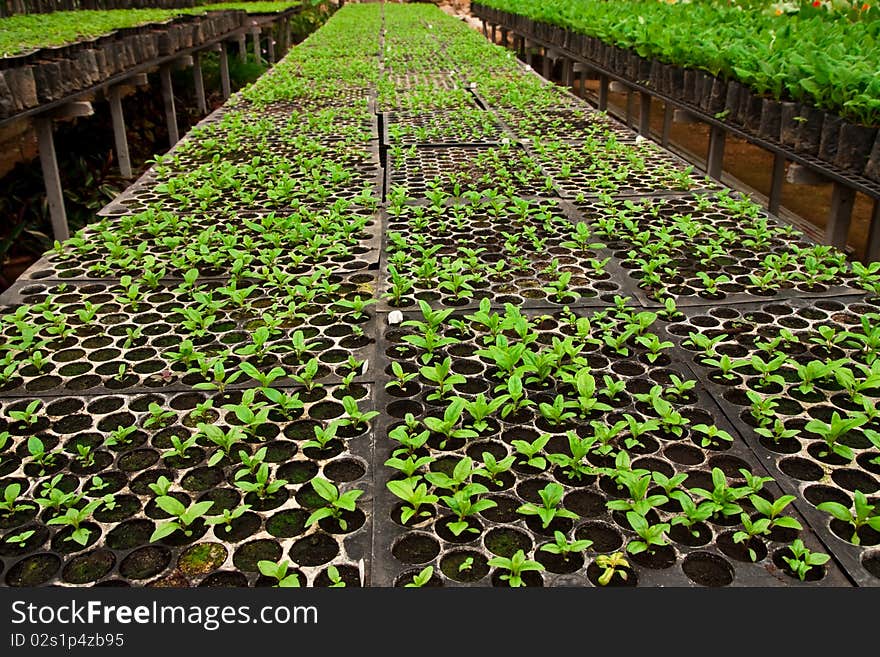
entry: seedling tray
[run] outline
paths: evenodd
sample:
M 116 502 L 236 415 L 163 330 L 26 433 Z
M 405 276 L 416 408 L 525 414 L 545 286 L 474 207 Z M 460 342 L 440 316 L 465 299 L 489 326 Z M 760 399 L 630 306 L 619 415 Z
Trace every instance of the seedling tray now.
M 494 145 L 511 140 L 511 135 L 492 113 L 477 109 L 468 112 L 441 110 L 433 112 L 390 112 L 383 115 L 383 130 L 382 141 L 385 146 L 402 145 L 442 145 L 449 146 Z M 392 138 L 397 130 L 401 131 L 402 135 Z
M 205 393 L 81 396 L 44 399 L 48 413 L 37 427 L 47 449 L 61 448 L 63 468 L 51 468 L 42 475 L 32 472 L 32 464 L 21 465 L 21 454 L 27 455 L 26 437 L 35 431 L 19 432 L 15 426 L 3 426 L 13 434 L 14 448 L 4 452 L 1 484 L 19 483 L 26 490 L 50 481 L 57 470 L 64 473 L 57 486 L 67 492 L 80 491 L 90 500 L 112 492 L 117 496 L 115 510 L 97 510 L 95 519 L 86 525 L 91 531 L 86 547 L 67 540 L 70 529 L 45 524 L 45 515 L 25 510 L 3 520 L 0 530 L 5 538 L 30 530 L 35 532 L 21 547 L 3 542 L 0 554 L 4 584 L 12 586 L 48 586 L 142 584 L 148 581 L 166 586 L 270 586 L 274 581 L 259 574 L 256 561 L 289 559 L 302 585 L 328 585 L 327 565 L 334 564 L 348 586 L 361 586 L 367 579 L 366 566 L 371 550 L 371 518 L 362 513 L 353 515 L 346 531 L 323 522 L 306 529 L 305 519 L 319 503 L 309 481 L 319 475 L 344 489 L 364 489 L 363 501 L 371 499 L 371 434 L 351 435 L 324 453 L 299 449 L 303 436 L 341 408 L 330 388 L 323 399 L 308 402 L 300 416 L 288 421 L 280 417 L 263 426 L 274 433 L 239 445 L 251 454 L 265 445 L 272 479 L 288 478 L 286 491 L 260 499 L 253 493 L 245 494 L 234 486 L 236 467 L 227 458 L 210 467 L 206 462 L 210 444 L 193 447 L 186 462 L 160 455 L 171 446 L 170 436 L 188 437 L 196 434 L 192 410 L 207 397 Z M 149 486 L 162 476 L 178 484 L 182 491 L 174 494 L 183 503 L 212 500 L 216 509 L 234 509 L 241 503 L 250 503 L 252 508 L 233 524 L 231 533 L 196 520 L 190 538 L 178 532 L 151 544 L 150 534 L 167 514 L 156 506 Z M 96 466 L 78 469 L 69 465 L 77 453 L 76 445 L 86 445 L 120 425 L 137 427 L 128 446 L 96 451 Z M 176 416 L 160 429 L 144 428 L 150 402 L 175 411 Z M 236 425 L 236 417 L 217 404 L 213 416 L 219 424 Z M 109 486 L 97 493 L 89 491 L 96 474 Z M 2 399 L 2 415 L 26 402 Z M 235 402 L 241 392 L 229 392 L 228 402 Z
M 620 513 L 607 511 L 605 501 L 626 496 L 605 474 L 573 481 L 554 465 L 543 472 L 520 461 L 495 484 L 480 476 L 473 479 L 490 484 L 490 497 L 500 505 L 481 513 L 472 527 L 480 531 L 455 537 L 445 526 L 448 510 L 437 507 L 431 515 L 402 523 L 399 516 L 400 502 L 383 484 L 400 476 L 395 469 L 378 465 L 400 445 L 387 437 L 390 430 L 403 423 L 404 415 L 443 417 L 445 404 L 426 398 L 435 387 L 422 377 L 405 389 L 381 387 L 379 391 L 379 407 L 384 413 L 377 429 L 377 471 L 375 532 L 374 583 L 378 585 L 401 585 L 429 563 L 444 585 L 497 585 L 497 572 L 491 572 L 487 560 L 496 555 L 510 557 L 516 549 L 524 549 L 528 558 L 543 560 L 566 572 L 545 572 L 526 580 L 532 585 L 596 585 L 596 567 L 590 563 L 597 554 L 616 552 L 636 536 Z M 678 532 L 684 543 L 674 541 L 647 557 L 629 556 L 632 568 L 627 585 L 668 586 L 722 585 L 791 586 L 801 584 L 782 572 L 779 554 L 792 537 L 789 532 L 777 531 L 766 540 L 754 544 L 759 556 L 754 562 L 731 540 L 739 519 L 701 525 L 699 540 Z M 677 408 L 695 423 L 712 423 L 736 436 L 732 443 L 720 441 L 710 451 L 696 447 L 690 433 L 669 440 L 650 436 L 640 448 L 631 448 L 632 466 L 692 476 L 689 486 L 711 487 L 711 469 L 718 466 L 732 482 L 744 483 L 738 469 L 745 468 L 757 476 L 767 472 L 708 394 L 699 390 Z M 472 439 L 450 439 L 444 446 L 433 433 L 426 450 L 418 451 L 437 458 L 430 470 L 451 473 L 452 467 L 467 455 L 479 463 L 487 450 L 499 460 L 515 451 L 510 441 L 520 438 L 529 442 L 550 431 L 552 435 L 545 452 L 566 452 L 564 428 L 555 429 L 535 414 L 517 412 L 508 420 L 495 418 L 485 432 Z M 626 383 L 626 400 L 615 404 L 614 414 L 645 412 L 632 396 L 675 374 L 687 376 L 689 371 L 670 362 L 651 368 L 637 350 L 627 357 L 609 357 L 606 351 L 588 354 L 594 376 L 608 375 Z M 482 346 L 476 338 L 467 338 L 440 353 L 434 364 L 449 354 L 453 370 L 467 378 L 449 394 L 472 400 L 479 391 L 492 399 L 492 387 L 506 380 L 491 376 L 492 367 L 473 353 Z M 576 513 L 578 520 L 556 519 L 545 530 L 535 518 L 517 514 L 516 509 L 525 502 L 540 503 L 537 491 L 552 481 L 564 486 L 563 507 Z M 586 558 L 569 565 L 550 559 L 537 548 L 552 539 L 554 530 L 563 531 L 568 538 L 588 538 L 596 542 L 584 552 Z M 386 356 L 411 372 L 421 366 L 418 350 L 395 351 L 407 327 L 387 326 L 380 347 Z M 538 344 L 547 344 L 554 335 L 563 338 L 566 332 L 557 330 L 554 318 L 540 320 Z M 846 578 L 831 561 L 819 583 L 823 585 L 842 585 Z M 559 390 L 552 384 L 546 389 L 527 388 L 526 395 L 533 400 L 551 400 Z M 816 551 L 822 547 L 804 521 L 800 537 Z M 455 570 L 466 557 L 473 557 L 472 569 Z M 762 492 L 778 498 L 780 490 L 770 483 Z M 422 319 L 420 314 L 406 314 L 403 319 Z M 574 424 L 565 428 L 585 429 L 583 425 Z M 591 316 L 590 311 L 577 311 L 577 315 Z M 667 512 L 661 508 L 655 522 Z
M 762 394 L 785 403 L 777 407 L 776 416 L 784 422 L 787 429 L 797 429 L 799 434 L 777 442 L 756 433 L 757 422 L 751 415 L 745 391 L 754 387 L 760 376 L 753 368 L 739 369 L 732 380 L 725 380 L 720 371 L 700 362 L 698 348 L 683 344 L 690 332 L 700 332 L 709 337 L 727 334 L 717 347 L 718 353 L 746 360 L 757 354 L 766 362 L 771 358 L 754 343 L 772 339 L 784 328 L 799 337 L 801 341 L 781 350 L 800 364 L 830 358 L 828 347 L 808 341 L 813 337 L 820 338 L 817 328 L 826 326 L 844 330 L 857 330 L 862 315 L 880 312 L 880 302 L 871 298 L 846 297 L 837 299 L 792 299 L 703 309 L 685 308 L 685 320 L 668 325 L 667 331 L 680 347 L 684 360 L 736 427 L 748 446 L 764 463 L 784 491 L 797 497 L 797 507 L 855 582 L 871 586 L 878 570 L 875 547 L 880 544 L 880 533 L 865 529 L 861 547 L 848 541 L 852 534 L 844 524 L 816 508 L 822 501 L 836 501 L 850 507 L 854 490 L 860 490 L 874 500 L 880 487 L 880 467 L 869 462 L 880 454 L 862 435 L 851 433 L 840 439 L 852 449 L 853 457 L 849 465 L 838 455 L 821 457 L 819 453 L 824 444 L 820 436 L 806 432 L 802 427 L 813 418 L 828 422 L 833 411 L 846 418 L 848 411 L 856 408 L 833 380 L 818 381 L 815 393 L 805 395 L 798 392 L 799 380 L 793 366 L 786 366 L 781 370 L 786 383 Z M 855 357 L 858 350 L 841 345 L 833 347 L 833 357 Z M 863 393 L 875 406 L 880 398 L 874 390 Z M 876 428 L 876 420 L 865 426 Z
M 609 194 L 615 197 L 638 197 L 668 195 L 678 195 L 688 192 L 704 192 L 718 189 L 717 184 L 693 171 L 693 167 L 668 151 L 664 151 L 645 139 L 634 144 L 625 144 L 626 152 L 618 154 L 602 153 L 600 157 L 589 154 L 581 154 L 581 145 L 560 142 L 562 151 L 544 155 L 535 147 L 526 147 L 528 152 L 539 162 L 544 173 L 552 178 L 561 198 L 573 199 Z M 570 172 L 563 170 L 564 163 L 570 160 L 568 153 L 579 159 L 586 157 L 585 164 L 571 166 Z M 602 182 L 604 176 L 611 181 L 608 185 Z
M 136 313 L 124 303 L 124 287 L 111 281 L 70 285 L 60 294 L 58 284 L 20 282 L 4 300 L 17 304 L 40 304 L 51 292 L 56 306 L 54 313 L 69 318 L 70 336 L 54 339 L 47 346 L 46 367 L 38 371 L 34 365 L 19 367 L 18 374 L 0 389 L 5 397 L 152 390 L 184 390 L 207 380 L 199 373 L 187 374 L 188 365 L 173 358 L 183 340 L 192 340 L 195 350 L 210 357 L 226 348 L 233 352 L 222 362 L 228 374 L 234 373 L 245 360 L 264 374 L 279 366 L 289 375 L 302 372 L 307 361 L 314 357 L 320 364 L 315 380 L 322 384 L 339 383 L 350 371 L 345 362 L 350 355 L 367 364 L 358 373 L 359 380 L 373 380 L 371 357 L 375 342 L 375 317 L 368 306 L 361 318 L 343 312 L 333 316 L 326 309 L 341 298 L 370 298 L 375 290 L 375 278 L 367 273 L 335 278 L 340 287 L 336 295 L 319 297 L 299 310 L 308 317 L 284 318 L 267 340 L 262 354 L 235 354 L 252 343 L 252 332 L 261 325 L 264 313 L 273 312 L 274 288 L 264 283 L 247 297 L 248 307 L 227 306 L 219 309 L 203 335 L 183 325 L 186 311 L 200 309 L 189 290 L 181 290 L 180 281 L 167 280 L 139 300 Z M 289 349 L 295 332 L 302 331 L 310 348 L 301 355 Z M 89 303 L 96 307 L 96 315 L 85 325 L 76 313 Z M 225 285 L 222 280 L 196 282 L 203 292 L 215 291 Z M 11 322 L 4 327 L 5 339 L 12 340 L 20 336 L 17 326 Z M 231 388 L 247 387 L 255 383 L 244 374 Z M 286 375 L 276 380 L 280 386 L 291 381 Z M 241 282 L 237 289 L 248 288 L 248 282 Z M 124 366 L 124 376 L 118 376 L 119 366 Z
M 477 308 L 484 297 L 499 306 L 509 303 L 526 308 L 558 309 L 565 306 L 576 307 L 608 306 L 619 296 L 635 296 L 635 287 L 614 260 L 608 248 L 575 249 L 561 244 L 572 239 L 573 230 L 580 217 L 569 202 L 556 199 L 540 199 L 540 203 L 551 210 L 557 221 L 550 232 L 535 218 L 522 224 L 511 215 L 492 217 L 490 205 L 482 205 L 469 219 L 464 228 L 456 228 L 451 209 L 439 216 L 429 206 L 420 208 L 433 218 L 424 231 L 410 227 L 408 215 L 397 218 L 384 213 L 386 233 L 396 233 L 411 244 L 415 244 L 426 235 L 430 235 L 429 247 L 441 246 L 434 256 L 438 260 L 460 257 L 458 245 L 466 245 L 472 249 L 484 249 L 476 257 L 475 267 L 490 267 L 512 256 L 502 248 L 507 231 L 515 232 L 515 226 L 522 225 L 535 230 L 536 237 L 546 241 L 539 249 L 521 239 L 517 253 L 526 259 L 521 270 L 509 265 L 501 272 L 487 277 L 484 269 L 470 283 L 474 288 L 472 297 L 459 299 L 450 291 L 439 288 L 436 279 L 431 283 L 419 283 L 393 306 L 387 295 L 393 289 L 387 268 L 390 261 L 389 245 L 386 241 L 380 286 L 384 296 L 380 308 L 384 310 L 416 308 L 420 300 L 429 303 L 432 307 Z M 561 271 L 572 275 L 568 290 L 577 295 L 557 297 L 542 288 L 555 281 Z M 591 261 L 606 261 L 600 274 L 592 270 Z M 451 225 L 445 233 L 437 227 L 441 219 Z
M 756 211 L 753 218 L 724 206 L 716 195 L 695 194 L 685 196 L 618 200 L 608 205 L 596 200 L 574 202 L 575 206 L 598 238 L 603 239 L 602 221 L 609 219 L 614 223 L 619 238 L 606 244 L 636 286 L 634 294 L 644 306 L 662 306 L 664 297 L 672 297 L 679 306 L 721 305 L 752 302 L 759 300 L 850 295 L 863 293 L 852 285 L 855 276 L 845 271 L 837 273 L 827 282 L 804 283 L 807 259 L 812 259 L 824 272 L 833 267 L 827 247 L 821 247 L 805 234 L 795 231 L 788 235 L 782 233 L 783 223 L 776 217 L 761 210 L 739 194 L 730 194 L 727 202 L 744 201 L 748 210 Z M 668 239 L 679 241 L 679 246 L 671 250 L 665 249 L 660 254 L 671 258 L 667 266 L 676 270 L 676 277 L 664 274 L 664 284 L 649 290 L 639 285 L 642 272 L 638 259 L 652 260 L 651 249 L 657 245 L 661 230 Z M 771 281 L 779 287 L 764 289 L 752 282 L 748 275 L 771 271 L 769 261 L 781 258 L 791 263 L 781 267 L 791 281 L 780 281 L 781 275 Z M 698 272 L 717 280 L 724 275 L 730 281 L 718 283 L 718 292 L 710 296 Z M 713 240 L 721 240 L 711 258 L 706 260 L 699 249 L 712 246 Z M 695 227 L 696 234 L 687 234 L 680 219 Z M 635 231 L 627 236 L 626 220 L 635 221 Z M 635 240 L 646 234 L 654 238 L 644 243 Z M 759 244 L 748 231 L 758 231 Z
M 581 143 L 587 135 L 612 136 L 618 141 L 633 143 L 637 140 L 637 134 L 605 113 L 593 110 L 587 106 L 582 105 L 578 107 L 544 110 L 538 117 L 523 111 L 508 109 L 496 109 L 497 114 L 512 133 L 519 139 L 561 141 L 574 144 Z
M 545 189 L 541 172 L 537 164 L 520 145 L 514 144 L 500 147 L 488 146 L 416 147 L 415 152 L 408 150 L 399 161 L 393 153 L 389 153 L 386 178 L 386 192 L 395 186 L 404 186 L 411 197 L 425 198 L 425 192 L 438 180 L 437 188 L 449 194 L 456 194 L 457 190 L 482 192 L 486 190 L 508 188 L 514 195 L 541 196 L 556 196 L 556 189 Z M 508 178 L 500 181 L 488 168 L 495 158 L 508 170 Z

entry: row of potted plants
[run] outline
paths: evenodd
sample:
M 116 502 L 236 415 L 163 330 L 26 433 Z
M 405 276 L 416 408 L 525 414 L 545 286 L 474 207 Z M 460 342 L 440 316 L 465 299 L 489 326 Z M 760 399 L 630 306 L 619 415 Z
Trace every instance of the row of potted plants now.
M 877 145 L 878 101 L 874 87 L 871 49 L 878 23 L 874 7 L 856 21 L 805 7 L 797 17 L 766 15 L 757 8 L 746 10 L 717 3 L 667 5 L 633 1 L 610 7 L 600 2 L 563 0 L 539 5 L 505 0 L 473 4 L 475 15 L 591 61 L 628 81 L 648 85 L 657 91 L 772 142 L 818 158 L 849 173 L 877 181 L 880 151 Z M 744 33 L 741 21 L 746 21 L 753 27 Z
M 76 91 L 90 87 L 145 62 L 191 48 L 243 28 L 250 14 L 297 10 L 294 34 L 304 34 L 314 29 L 330 12 L 326 5 L 301 7 L 299 2 L 270 1 L 266 2 L 225 3 L 178 9 L 138 9 L 95 11 L 88 10 L 19 15 L 0 19 L 0 54 L 0 118 L 9 117 L 20 111 L 61 98 Z

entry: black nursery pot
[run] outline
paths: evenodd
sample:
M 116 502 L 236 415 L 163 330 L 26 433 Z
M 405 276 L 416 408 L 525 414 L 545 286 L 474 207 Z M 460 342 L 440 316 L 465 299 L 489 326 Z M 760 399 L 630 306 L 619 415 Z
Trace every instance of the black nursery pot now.
M 713 116 L 724 111 L 726 107 L 728 84 L 725 80 L 715 77 L 710 77 L 711 85 L 704 90 L 704 95 L 707 99 L 706 110 Z
M 865 168 L 863 172 L 864 176 L 872 180 L 880 182 L 880 130 L 875 139 L 872 150 Z
M 761 115 L 758 131 L 759 136 L 770 141 L 778 141 L 780 137 L 781 109 L 781 102 L 772 99 L 762 98 Z
M 684 74 L 685 74 L 684 69 L 677 66 L 669 66 L 667 83 L 670 94 L 676 94 L 683 98 L 684 96 L 685 83 Z
M 743 124 L 746 129 L 754 133 L 759 133 L 763 111 L 763 104 L 764 98 L 752 94 L 748 98 L 745 111 L 743 117 Z
M 840 131 L 843 124 L 843 119 L 835 115 L 826 113 L 823 122 L 819 147 L 818 157 L 828 163 L 834 163 L 837 155 Z
M 814 107 L 801 103 L 798 107 L 798 114 L 801 118 L 794 146 L 799 151 L 806 154 L 814 156 L 818 154 L 821 141 L 822 127 L 824 122 L 825 112 Z
M 683 97 L 685 102 L 693 104 L 696 99 L 696 71 L 689 69 L 685 69 L 683 72 Z
M 725 102 L 723 110 L 727 112 L 725 120 L 732 123 L 740 124 L 739 109 L 740 101 L 741 97 L 746 91 L 741 83 L 734 81 L 729 81 L 726 87 Z
M 877 128 L 844 122 L 839 131 L 837 155 L 834 162 L 838 167 L 851 172 L 860 173 L 864 170 L 872 150 L 877 134 Z
M 791 147 L 795 146 L 797 141 L 801 121 L 797 120 L 800 117 L 798 104 L 794 102 L 782 102 L 780 109 L 780 140 L 783 145 Z

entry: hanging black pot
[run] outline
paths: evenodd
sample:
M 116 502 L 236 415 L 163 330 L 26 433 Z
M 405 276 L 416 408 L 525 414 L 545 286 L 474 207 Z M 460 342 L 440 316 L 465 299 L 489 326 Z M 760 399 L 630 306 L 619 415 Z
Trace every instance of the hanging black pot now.
M 714 82 L 714 77 L 707 73 L 702 71 L 698 73 L 698 81 L 697 86 L 699 91 L 698 100 L 697 98 L 698 104 L 703 110 L 708 112 L 712 89 Z
M 843 124 L 843 119 L 835 115 L 826 113 L 823 123 L 818 154 L 819 158 L 829 163 L 833 163 L 836 159 L 839 139 L 840 129 Z
M 659 67 L 659 76 L 657 89 L 662 93 L 674 94 L 674 89 L 670 86 L 672 66 L 660 62 Z
M 834 163 L 842 169 L 860 174 L 864 169 L 871 154 L 877 133 L 877 128 L 846 122 L 840 128 L 837 155 Z
M 758 134 L 763 138 L 775 142 L 779 140 L 780 133 L 781 113 L 781 102 L 768 98 L 763 98 L 762 103 L 761 116 L 758 130 Z
M 627 74 L 630 79 L 635 80 L 639 80 L 641 62 L 641 58 L 634 52 L 630 52 L 628 57 Z
M 651 60 L 636 56 L 638 65 L 637 70 L 637 81 L 644 83 L 649 82 L 651 78 L 652 64 Z
M 703 107 L 704 90 L 707 83 L 707 74 L 702 71 L 696 71 L 695 75 L 694 88 L 693 104 L 698 107 Z

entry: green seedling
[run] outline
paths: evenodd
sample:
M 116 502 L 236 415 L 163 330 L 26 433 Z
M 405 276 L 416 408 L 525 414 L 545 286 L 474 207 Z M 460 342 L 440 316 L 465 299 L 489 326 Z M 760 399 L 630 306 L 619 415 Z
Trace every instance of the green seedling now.
M 866 526 L 880 533 L 880 511 L 876 510 L 877 505 L 870 504 L 865 494 L 857 489 L 854 493 L 854 505 L 851 509 L 839 503 L 830 501 L 820 503 L 817 507 L 820 511 L 828 513 L 841 522 L 849 524 L 853 529 L 853 533 L 850 538 L 850 542 L 855 545 L 860 545 L 861 541 L 858 533 L 861 528 Z
M 26 547 L 26 543 L 29 538 L 35 534 L 35 530 L 29 530 L 13 535 L 11 535 L 4 539 L 4 543 L 22 548 Z
M 413 455 L 409 455 L 404 458 L 393 456 L 385 461 L 384 465 L 397 470 L 405 476 L 405 481 L 412 485 L 416 485 L 421 478 L 419 472 L 428 467 L 434 462 L 434 458 L 429 456 L 417 457 Z
M 728 432 L 713 425 L 698 424 L 693 426 L 693 431 L 702 435 L 700 442 L 702 447 L 708 447 L 722 444 L 722 441 L 729 442 L 733 442 L 733 438 Z
M 207 526 L 222 526 L 224 532 L 228 533 L 232 531 L 232 523 L 250 510 L 251 506 L 247 504 L 242 504 L 233 509 L 223 508 L 220 515 L 214 515 L 206 517 L 205 522 Z
M 176 416 L 175 412 L 171 410 L 164 410 L 157 402 L 150 402 L 148 406 L 149 415 L 144 421 L 143 426 L 148 429 L 159 428 L 163 427 L 170 423 Z
M 20 499 L 22 488 L 21 484 L 17 483 L 13 483 L 5 486 L 0 504 L 0 514 L 8 517 L 20 512 L 35 508 L 32 504 L 24 502 Z
M 386 485 L 391 492 L 407 504 L 401 508 L 401 520 L 405 525 L 412 517 L 431 517 L 431 511 L 419 511 L 423 505 L 431 505 L 438 501 L 438 496 L 429 493 L 426 484 L 422 483 L 414 486 L 411 480 L 395 480 L 389 481 Z
M 556 530 L 554 533 L 554 542 L 543 545 L 539 550 L 562 556 L 567 561 L 572 554 L 576 554 L 584 551 L 592 545 L 593 541 L 587 539 L 581 540 L 568 541 L 568 540 L 563 532 Z
M 405 588 L 421 588 L 428 584 L 432 577 L 434 571 L 433 566 L 429 565 L 413 576 L 412 580 L 404 585 Z
M 469 483 L 448 496 L 444 496 L 440 498 L 455 515 L 455 521 L 448 523 L 447 527 L 456 537 L 466 531 L 478 533 L 478 529 L 469 526 L 468 517 L 497 506 L 497 502 L 489 499 L 479 499 L 479 495 L 488 492 L 487 488 L 481 484 L 475 483 Z
M 24 410 L 20 411 L 8 411 L 8 417 L 12 420 L 19 423 L 23 426 L 30 427 L 38 421 L 38 410 L 42 403 L 40 400 L 35 400 L 30 402 Z
M 488 561 L 488 565 L 506 571 L 500 575 L 500 580 L 507 581 L 510 587 L 523 587 L 525 583 L 522 578 L 522 574 L 529 571 L 541 571 L 545 570 L 544 566 L 539 562 L 527 559 L 523 550 L 521 548 L 509 558 L 497 556 Z
M 325 518 L 333 518 L 344 532 L 347 528 L 347 522 L 342 516 L 344 512 L 353 512 L 356 508 L 356 501 L 365 491 L 358 489 L 353 489 L 343 493 L 331 482 L 320 477 L 316 477 L 311 480 L 312 486 L 319 496 L 326 501 L 327 505 L 316 509 L 309 517 L 306 522 L 306 526 L 310 526 Z
M 412 381 L 417 379 L 420 373 L 418 372 L 409 373 L 405 371 L 400 363 L 396 361 L 392 361 L 391 366 L 392 372 L 395 377 L 396 378 L 385 384 L 386 389 L 395 387 L 403 390 Z
M 493 485 L 501 485 L 500 475 L 510 470 L 515 462 L 515 455 L 509 455 L 498 461 L 494 455 L 489 452 L 482 452 L 483 464 L 482 470 L 485 471 L 485 475 Z
M 248 481 L 243 478 L 239 478 L 237 472 L 236 477 L 235 485 L 246 493 L 255 494 L 261 501 L 277 493 L 287 485 L 287 480 L 281 479 L 272 480 L 269 465 L 263 461 L 257 468 L 253 474 L 254 481 Z
M 677 501 L 681 508 L 682 514 L 673 517 L 670 522 L 671 526 L 677 525 L 681 525 L 688 529 L 693 536 L 698 536 L 699 532 L 693 528 L 694 526 L 707 520 L 715 513 L 715 505 L 710 501 L 706 500 L 697 505 L 686 491 L 680 490 L 676 490 L 669 493 L 669 497 Z
M 266 577 L 272 578 L 276 581 L 275 588 L 300 588 L 299 576 L 295 573 L 288 574 L 290 565 L 287 560 L 277 563 L 267 560 L 260 560 L 257 564 L 260 573 Z
M 452 372 L 452 358 L 447 356 L 443 361 L 433 366 L 424 366 L 420 368 L 420 375 L 436 386 L 436 390 L 428 395 L 428 400 L 442 400 L 451 390 L 454 385 L 466 382 L 465 376 Z
M 533 441 L 529 442 L 521 439 L 516 439 L 511 442 L 512 446 L 516 449 L 517 454 L 523 456 L 525 464 L 540 470 L 546 469 L 547 465 L 547 460 L 543 455 L 543 451 L 552 436 L 549 434 L 543 434 Z
M 425 477 L 431 484 L 438 488 L 454 491 L 458 490 L 474 476 L 485 476 L 486 473 L 479 467 L 474 467 L 474 462 L 471 457 L 465 456 L 458 461 L 453 469 L 451 476 L 442 471 L 430 472 Z
M 175 435 L 171 435 L 170 440 L 172 447 L 160 453 L 163 458 L 176 457 L 185 460 L 191 458 L 187 454 L 188 451 L 196 447 L 198 435 L 194 435 L 184 440 Z
M 819 455 L 828 456 L 835 454 L 849 461 L 854 457 L 852 449 L 848 446 L 838 442 L 841 437 L 867 423 L 867 418 L 859 415 L 842 418 L 838 412 L 833 411 L 830 424 L 817 419 L 810 420 L 803 428 L 807 431 L 818 435 L 826 442 L 826 449 Z
M 576 520 L 579 516 L 573 512 L 559 506 L 564 495 L 564 488 L 559 484 L 552 482 L 544 487 L 539 493 L 542 502 L 541 506 L 535 504 L 530 502 L 522 505 L 517 509 L 517 513 L 528 516 L 535 515 L 539 517 L 542 524 L 542 528 L 546 529 L 556 518 L 566 518 Z
M 830 556 L 826 554 L 813 552 L 805 546 L 802 540 L 798 538 L 794 540 L 789 547 L 793 556 L 783 556 L 784 560 L 794 574 L 796 574 L 801 581 L 805 580 L 807 574 L 812 568 L 822 566 L 830 560 Z
M 736 488 L 728 486 L 726 477 L 720 468 L 714 467 L 712 471 L 712 479 L 713 487 L 711 491 L 697 487 L 690 490 L 693 494 L 711 503 L 713 508 L 713 514 L 720 513 L 725 516 L 738 515 L 742 513 L 742 507 L 737 502 L 752 492 L 749 487 L 740 487 Z
M 441 449 L 445 448 L 448 441 L 452 439 L 462 439 L 473 438 L 478 435 L 475 431 L 463 428 L 455 428 L 459 425 L 465 404 L 465 400 L 460 398 L 454 398 L 444 412 L 443 419 L 432 416 L 425 417 L 424 422 L 425 426 L 432 432 L 442 437 L 440 444 Z
M 159 523 L 150 538 L 150 543 L 155 542 L 179 530 L 186 536 L 191 536 L 193 531 L 192 526 L 195 521 L 203 517 L 213 505 L 214 501 L 207 501 L 194 503 L 187 507 L 173 496 L 167 495 L 162 495 L 154 498 L 157 505 L 174 519 Z
M 65 540 L 74 542 L 82 546 L 87 544 L 92 531 L 89 528 L 82 525 L 93 516 L 92 515 L 97 508 L 103 504 L 104 499 L 98 499 L 90 502 L 80 509 L 74 508 L 68 508 L 63 515 L 57 516 L 47 521 L 46 525 L 58 525 L 72 528 L 73 532 Z

